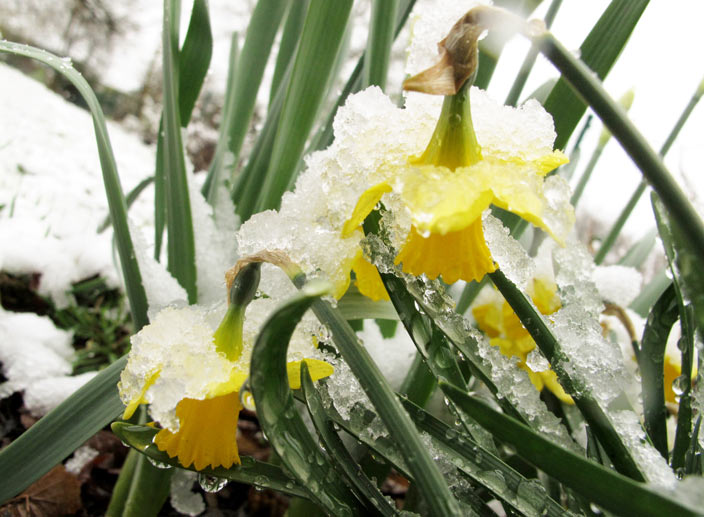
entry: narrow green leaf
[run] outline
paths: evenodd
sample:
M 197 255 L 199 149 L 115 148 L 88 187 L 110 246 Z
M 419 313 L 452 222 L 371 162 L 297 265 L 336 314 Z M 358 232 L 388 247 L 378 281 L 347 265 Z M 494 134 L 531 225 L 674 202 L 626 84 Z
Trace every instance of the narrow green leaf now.
M 537 59 L 539 52 L 535 45 L 532 45 L 525 58 L 504 103 L 505 105 L 516 106 L 529 75 Z M 555 17 L 561 6 L 563 0 L 552 0 L 544 19 L 545 25 L 548 29 L 551 27 Z
M 309 414 L 326 450 L 341 472 L 346 476 L 348 484 L 353 487 L 359 495 L 361 501 L 365 502 L 369 506 L 368 511 L 386 516 L 398 515 L 398 511 L 390 506 L 375 484 L 371 482 L 351 455 L 336 432 L 335 425 L 327 416 L 320 396 L 315 387 L 308 371 L 307 365 L 303 363 L 301 367 L 301 384 Z
M 154 213 L 155 240 L 154 259 L 160 261 L 164 233 L 166 226 L 166 191 L 165 180 L 164 157 L 164 146 L 163 113 L 162 115 L 157 136 L 157 142 L 155 166 Z
M 621 265 L 635 268 L 639 268 L 645 261 L 654 247 L 656 240 L 657 232 L 656 228 L 653 228 L 642 237 L 639 241 L 635 243 L 619 261 L 618 264 Z
M 184 70 L 188 72 L 179 74 L 179 97 L 181 126 L 186 128 L 191 118 L 192 112 L 206 76 L 212 55 L 213 40 L 211 31 L 207 0 L 194 0 L 189 25 L 184 42 L 179 55 L 179 70 Z
M 647 141 L 628 118 L 624 111 L 605 91 L 600 81 L 596 79 L 587 67 L 555 39 L 551 34 L 546 32 L 535 37 L 542 52 L 562 73 L 580 95 L 584 98 L 639 168 L 644 176 L 658 194 L 670 215 L 682 228 L 682 236 L 691 252 L 696 256 L 704 256 L 704 225 L 697 213 L 660 158 L 649 145 Z
M 649 488 L 646 484 L 637 482 L 558 446 L 544 438 L 540 434 L 511 418 L 496 411 L 483 402 L 473 398 L 450 385 L 441 382 L 440 386 L 445 394 L 499 439 L 512 445 L 522 457 L 590 501 L 617 515 L 661 516 L 666 515 L 691 516 L 701 515 L 701 509 L 690 508 L 683 502 L 672 499 L 662 493 Z
M 312 438 L 298 412 L 290 389 L 286 364 L 286 354 L 291 336 L 297 324 L 314 301 L 328 292 L 329 285 L 312 283 L 305 286 L 299 293 L 277 308 L 261 329 L 253 348 L 250 369 L 250 384 L 256 405 L 259 421 L 272 446 L 288 469 L 309 491 L 308 497 L 332 515 L 357 515 L 363 510 L 352 493 L 333 470 L 331 461 Z
M 125 509 L 125 504 L 129 491 L 131 483 L 140 454 L 135 450 L 130 450 L 120 470 L 120 474 L 114 486 L 108 507 L 106 511 L 106 517 L 121 517 Z
M 576 405 L 594 432 L 618 471 L 638 481 L 644 481 L 645 477 L 631 456 L 630 452 L 625 446 L 616 430 L 612 427 L 604 410 L 592 395 L 575 389 L 573 380 L 557 358 L 562 354 L 560 345 L 540 315 L 525 296 L 499 269 L 489 274 L 491 279 L 518 317 L 556 373 L 561 386 L 573 397 Z
M 679 317 L 679 311 L 674 286 L 670 285 L 654 304 L 648 317 L 641 342 L 641 352 L 639 359 L 644 415 L 644 427 L 654 446 L 666 460 L 669 460 L 666 419 L 667 413 L 665 402 L 663 379 L 664 373 L 664 357 L 667 340 L 672 327 Z
M 273 42 L 289 2 L 282 0 L 259 0 L 256 5 L 251 15 L 244 43 L 238 59 L 237 71 L 235 76 L 232 107 L 229 136 L 229 149 L 237 162 L 244 139 L 248 130 L 265 67 L 268 60 Z
M 678 347 L 681 352 L 681 376 L 676 380 L 680 389 L 675 442 L 670 463 L 674 469 L 684 468 L 686 452 L 691 441 L 692 423 L 692 378 L 694 358 L 694 341 L 695 327 L 704 328 L 704 282 L 699 271 L 700 265 L 699 257 L 690 249 L 679 224 L 670 219 L 662 204 L 656 194 L 652 192 L 651 199 L 659 232 L 673 276 L 673 285 L 679 309 L 681 335 Z
M 391 320 L 398 321 L 398 315 L 390 302 L 386 301 L 373 301 L 360 293 L 352 286 L 338 302 L 338 309 L 346 320 L 369 319 Z
M 23 56 L 36 60 L 52 68 L 71 82 L 82 96 L 90 110 L 94 126 L 99 156 L 109 209 L 110 216 L 113 226 L 126 292 L 130 305 L 132 317 L 137 330 L 148 323 L 146 297 L 127 222 L 127 208 L 102 110 L 94 93 L 81 74 L 76 71 L 68 62 L 48 52 L 25 45 L 0 40 L 0 52 Z
M 228 469 L 222 467 L 214 468 L 208 468 L 198 471 L 192 466 L 187 469 L 201 473 L 208 476 L 227 479 L 256 486 L 261 488 L 274 490 L 291 496 L 308 497 L 308 492 L 292 478 L 285 474 L 280 467 L 259 461 L 251 457 L 241 456 L 242 464 Z M 185 468 L 174 458 L 170 458 L 167 453 L 159 450 L 152 442 L 159 430 L 153 427 L 133 425 L 126 422 L 114 422 L 111 427 L 114 433 L 123 441 L 144 455 L 158 463 L 179 468 Z
M 164 0 L 163 39 L 163 90 L 164 106 L 163 111 L 164 148 L 163 159 L 166 208 L 168 259 L 168 270 L 178 281 L 188 294 L 189 303 L 197 303 L 194 229 L 192 221 L 183 147 L 181 135 L 181 121 L 179 99 L 179 46 L 180 0 Z
M 128 211 L 131 206 L 138 198 L 141 193 L 150 185 L 154 182 L 154 175 L 146 178 L 141 181 L 130 191 L 128 193 L 126 197 L 126 204 Z M 109 216 L 107 216 L 98 228 L 96 233 L 101 233 L 111 226 L 111 221 Z
M 701 414 L 697 419 L 692 433 L 690 445 L 686 457 L 685 473 L 688 475 L 692 474 L 702 476 L 702 448 L 699 442 L 699 436 L 702 420 Z
M 371 18 L 364 64 L 362 83 L 364 87 L 375 85 L 379 86 L 382 90 L 386 90 L 386 81 L 391 48 L 394 38 L 395 22 L 399 0 L 373 0 Z
M 270 90 L 269 105 L 273 103 L 275 97 L 281 86 L 286 84 L 283 79 L 289 63 L 294 55 L 302 32 L 307 11 L 310 0 L 297 0 L 289 5 L 279 47 Z
M 288 186 L 294 174 L 319 107 L 340 47 L 352 4 L 352 0 L 339 0 L 335 2 L 329 2 L 325 0 L 311 0 L 293 67 L 292 75 L 287 90 L 275 139 L 272 148 L 270 162 L 264 180 L 264 186 L 257 207 L 257 211 L 273 208 L 278 208 L 281 196 Z
M 613 0 L 607 8 L 580 47 L 580 59 L 601 81 L 605 78 L 626 44 L 637 23 L 648 4 L 648 0 Z M 555 143 L 556 148 L 563 150 L 586 109 L 587 105 L 573 90 L 563 71 L 563 76 L 554 87 L 544 105 L 546 110 L 553 116 L 557 137 Z
M 525 515 L 538 515 L 555 517 L 569 515 L 566 511 L 548 495 L 538 480 L 527 479 L 492 453 L 466 436 L 462 436 L 456 429 L 447 425 L 408 400 L 401 398 L 402 403 L 420 431 L 427 433 L 445 452 L 448 458 L 474 481 L 490 490 L 495 496 L 519 512 Z
M 669 286 L 672 282 L 663 267 L 653 278 L 641 291 L 641 292 L 631 304 L 629 308 L 633 310 L 642 317 L 646 318 L 650 309 L 657 300 Z
M 200 191 L 211 206 L 215 206 L 218 189 L 223 186 L 225 181 L 231 174 L 225 174 L 225 168 L 235 169 L 236 163 L 235 155 L 229 154 L 230 143 L 232 136 L 232 130 L 234 126 L 232 114 L 233 106 L 236 101 L 235 95 L 237 91 L 234 86 L 238 57 L 238 36 L 236 32 L 232 34 L 229 56 L 228 75 L 225 98 L 222 110 L 221 124 L 214 154 L 206 179 Z
M 125 356 L 102 371 L 52 411 L 46 415 L 0 452 L 0 470 L 3 474 L 3 481 L 0 485 L 0 503 L 4 502 L 18 494 L 68 456 L 99 430 L 123 411 L 124 407 L 117 394 L 117 384 L 120 374 L 126 363 Z
M 312 306 L 317 318 L 330 329 L 334 342 L 343 358 L 359 381 L 402 454 L 410 472 L 416 481 L 433 515 L 460 515 L 459 507 L 438 469 L 420 439 L 412 423 L 378 368 L 365 349 L 359 345 L 356 334 L 336 309 L 323 300 L 315 300 Z M 304 275 L 299 275 L 293 280 L 297 287 L 302 288 L 305 281 Z
M 170 493 L 170 483 L 172 472 L 153 466 L 145 455 L 138 455 L 133 472 L 129 473 L 131 478 L 130 488 L 121 517 L 145 517 L 158 515 L 161 509 Z

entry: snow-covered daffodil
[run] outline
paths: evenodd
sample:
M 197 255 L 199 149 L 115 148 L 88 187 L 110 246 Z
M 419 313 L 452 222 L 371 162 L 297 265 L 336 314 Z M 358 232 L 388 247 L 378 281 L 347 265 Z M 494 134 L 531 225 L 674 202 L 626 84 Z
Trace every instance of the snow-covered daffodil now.
M 130 418 L 140 404 L 149 404 L 151 417 L 162 427 L 155 439 L 156 446 L 188 468 L 191 464 L 197 469 L 221 466 L 228 468 L 240 462 L 236 438 L 238 417 L 243 408 L 240 397 L 242 387 L 249 375 L 249 363 L 254 335 L 275 302 L 270 299 L 258 299 L 248 304 L 247 314 L 253 323 L 245 327 L 244 305 L 231 303 L 222 317 L 223 306 L 208 308 L 200 306 L 168 307 L 160 311 L 149 325 L 132 337 L 132 348 L 119 385 L 120 395 L 126 406 L 124 418 Z M 292 389 L 299 389 L 301 363 L 305 360 L 314 381 L 333 374 L 333 367 L 323 360 L 313 345 L 313 337 L 299 331 L 295 354 L 299 359 L 288 361 L 289 383 Z
M 489 301 L 475 305 L 472 309 L 472 313 L 479 327 L 490 339 L 490 345 L 499 347 L 502 354 L 508 357 L 518 357 L 517 365 L 528 373 L 530 380 L 540 392 L 545 386 L 562 401 L 570 404 L 574 401 L 564 390 L 557 380 L 555 372 L 548 368 L 541 371 L 534 371 L 527 363 L 528 355 L 537 347 L 535 342 L 506 301 L 496 293 L 496 297 Z M 530 295 L 533 301 L 540 312 L 545 315 L 552 314 L 561 308 L 561 303 L 557 293 L 557 286 L 553 281 L 536 277 L 532 283 Z
M 516 214 L 544 230 L 562 244 L 575 218 L 568 201 L 556 199 L 550 194 L 557 179 L 544 180 L 548 173 L 568 161 L 562 151 L 553 151 L 554 132 L 551 119 L 537 102 L 529 102 L 521 109 L 487 105 L 486 98 L 479 94 L 481 106 L 478 112 L 480 119 L 488 115 L 491 119 L 478 120 L 476 132 L 470 100 L 470 75 L 476 65 L 476 40 L 483 27 L 463 22 L 464 17 L 438 46 L 441 50 L 440 61 L 433 67 L 406 81 L 406 89 L 445 94 L 442 111 L 427 145 L 420 154 L 407 156 L 405 163 L 385 167 L 385 179 L 363 193 L 343 229 L 343 238 L 351 235 L 380 200 L 389 193 L 397 194 L 401 207 L 410 217 L 410 228 L 395 260 L 408 273 L 435 278 L 442 275 L 444 282 L 480 280 L 485 273 L 495 271 L 495 266 L 484 238 L 481 215 L 491 204 Z M 479 93 L 475 88 L 471 96 Z

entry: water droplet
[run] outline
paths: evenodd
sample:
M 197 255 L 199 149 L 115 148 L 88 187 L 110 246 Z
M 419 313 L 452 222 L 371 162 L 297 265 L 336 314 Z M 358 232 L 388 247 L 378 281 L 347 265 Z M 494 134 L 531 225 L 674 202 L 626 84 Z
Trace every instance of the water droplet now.
M 249 378 L 247 378 L 240 389 L 239 394 L 240 402 L 244 408 L 251 411 L 255 411 L 256 407 L 253 396 L 251 391 Z
M 261 475 L 256 475 L 253 481 L 255 488 L 260 488 L 260 489 L 265 487 L 269 484 L 269 480 L 267 476 Z
M 198 477 L 198 482 L 203 490 L 210 493 L 214 493 L 219 491 L 223 489 L 228 483 L 228 479 L 224 478 L 219 478 L 214 476 L 210 476 L 199 472 Z
M 589 507 L 591 512 L 596 515 L 601 515 L 602 513 L 601 509 L 596 505 L 594 503 L 590 503 Z
M 164 469 L 164 470 L 172 468 L 172 465 L 170 465 L 166 463 L 161 462 L 150 457 L 147 457 L 148 461 L 155 467 L 159 469 Z
M 674 392 L 677 397 L 681 396 L 684 392 L 687 385 L 687 375 L 680 375 L 673 381 L 672 386 Z

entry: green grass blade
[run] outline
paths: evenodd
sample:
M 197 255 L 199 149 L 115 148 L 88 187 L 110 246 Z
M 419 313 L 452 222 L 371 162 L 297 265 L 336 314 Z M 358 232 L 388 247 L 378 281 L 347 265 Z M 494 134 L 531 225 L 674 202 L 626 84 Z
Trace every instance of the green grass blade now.
M 122 270 L 126 293 L 129 301 L 133 320 L 137 329 L 148 323 L 146 297 L 127 222 L 127 208 L 102 110 L 94 93 L 81 74 L 76 71 L 71 65 L 53 54 L 28 46 L 0 40 L 0 51 L 34 59 L 52 68 L 71 82 L 82 96 L 89 108 L 93 120 L 99 156 L 109 209 Z
M 629 307 L 642 317 L 647 317 L 651 307 L 664 292 L 671 285 L 672 281 L 668 276 L 665 269 L 661 269 L 653 278 L 641 291 Z
M 535 341 L 538 347 L 556 373 L 561 386 L 572 396 L 577 407 L 593 430 L 618 471 L 638 481 L 643 481 L 645 478 L 618 434 L 611 425 L 608 418 L 603 409 L 590 393 L 581 392 L 575 389 L 573 380 L 557 359 L 562 354 L 560 345 L 540 315 L 525 296 L 499 269 L 489 274 L 491 279 Z
M 320 321 L 330 329 L 334 342 L 343 358 L 359 381 L 394 440 L 404 459 L 410 473 L 416 481 L 433 515 L 460 515 L 459 508 L 437 467 L 428 453 L 408 416 L 376 365 L 364 348 L 359 345 L 356 334 L 336 309 L 323 300 L 316 300 L 313 304 L 313 310 Z M 293 280 L 300 289 L 305 281 L 304 275 L 300 275 Z
M 271 158 L 264 180 L 264 186 L 257 205 L 257 211 L 273 208 L 278 208 L 281 196 L 291 182 L 319 107 L 342 41 L 352 4 L 352 0 L 339 0 L 335 2 L 329 2 L 325 0 L 311 0 L 306 19 L 294 62 L 293 69 L 281 112 L 281 117 L 271 152 Z
M 527 479 L 492 453 L 470 439 L 459 434 L 456 430 L 439 420 L 410 401 L 402 398 L 401 401 L 419 430 L 428 434 L 442 447 L 448 458 L 454 459 L 453 463 L 477 483 L 487 488 L 500 499 L 524 515 L 538 515 L 554 517 L 569 515 L 566 511 L 548 495 L 540 483 Z
M 294 55 L 302 32 L 306 15 L 310 0 L 300 0 L 290 3 L 286 17 L 286 21 L 284 25 L 270 90 L 269 105 L 271 105 L 281 86 L 286 84 L 283 80 L 285 74 L 289 63 Z
M 674 287 L 671 283 L 654 305 L 648 317 L 641 342 L 641 352 L 639 358 L 644 416 L 644 427 L 654 446 L 666 460 L 669 460 L 666 419 L 667 413 L 665 402 L 663 378 L 664 374 L 664 357 L 667 340 L 672 327 L 679 317 L 679 310 Z
M 134 469 L 130 474 L 131 482 L 129 492 L 126 499 L 123 512 L 117 515 L 124 517 L 145 517 L 158 515 L 168 496 L 171 488 L 170 483 L 172 472 L 158 468 L 152 465 L 144 455 L 138 455 Z
M 150 185 L 154 182 L 154 176 L 150 176 L 140 181 L 132 190 L 127 193 L 126 200 L 126 204 L 128 211 L 131 206 L 137 199 L 142 192 Z M 101 233 L 108 229 L 111 225 L 111 221 L 109 216 L 107 216 L 100 225 L 97 230 L 97 233 Z
M 307 491 L 303 488 L 292 478 L 286 475 L 280 467 L 256 460 L 250 457 L 241 457 L 242 464 L 228 469 L 222 467 L 214 468 L 208 468 L 198 471 L 192 466 L 187 469 L 201 473 L 205 475 L 253 485 L 263 489 L 271 489 L 291 496 L 308 497 Z M 170 458 L 167 453 L 159 450 L 152 442 L 159 430 L 153 427 L 133 425 L 126 422 L 114 422 L 111 427 L 114 433 L 123 441 L 144 455 L 159 463 L 179 468 L 183 468 L 175 458 Z
M 602 80 L 605 78 L 626 44 L 637 23 L 648 4 L 648 0 L 613 0 L 609 5 L 580 47 L 580 57 L 586 66 Z M 567 80 L 563 76 L 554 87 L 544 105 L 546 109 L 553 117 L 557 136 L 554 147 L 563 150 L 587 107 L 586 103 L 575 93 Z
M 511 444 L 523 458 L 583 496 L 587 499 L 618 515 L 660 516 L 667 515 L 690 516 L 701 515 L 701 509 L 691 508 L 652 489 L 645 484 L 636 482 L 596 463 L 586 459 L 556 445 L 517 421 L 492 409 L 486 404 L 467 395 L 449 384 L 440 383 L 441 388 L 447 396 L 455 401 L 460 407 L 501 440 Z
M 232 110 L 230 114 L 229 150 L 235 158 L 235 163 L 238 157 L 253 114 L 257 95 L 275 36 L 289 3 L 284 0 L 259 0 L 252 13 L 243 46 L 239 56 L 236 74 L 234 78 Z
M 694 351 L 695 315 L 698 328 L 704 328 L 704 283 L 700 270 L 700 258 L 690 250 L 679 225 L 670 219 L 663 205 L 655 193 L 651 193 L 651 198 L 659 234 L 664 247 L 673 276 L 673 286 L 679 310 L 681 335 L 678 347 L 681 352 L 681 375 L 677 380 L 680 389 L 675 442 L 670 465 L 675 469 L 683 468 L 685 464 L 685 455 L 691 441 L 692 423 L 692 379 Z
M 234 155 L 228 154 L 230 145 L 233 122 L 232 114 L 233 106 L 236 101 L 235 96 L 236 90 L 234 86 L 238 58 L 239 54 L 238 47 L 238 33 L 232 33 L 229 56 L 228 75 L 225 98 L 222 110 L 221 124 L 214 154 L 206 179 L 200 191 L 211 206 L 215 206 L 218 189 L 231 174 L 225 175 L 224 171 L 227 166 L 233 171 L 236 166 L 236 161 Z
M 335 104 L 332 108 L 325 122 L 309 147 L 309 150 L 305 153 L 323 149 L 329 146 L 333 139 L 333 122 L 338 109 L 344 104 L 348 96 L 353 93 L 362 89 L 362 73 L 364 66 L 365 54 L 363 54 L 358 61 L 356 66 L 342 90 Z M 415 4 L 416 0 L 400 0 L 399 5 L 395 29 L 395 37 L 397 37 L 407 20 Z
M 189 72 L 179 74 L 179 97 L 181 126 L 186 128 L 191 118 L 192 112 L 201 89 L 209 67 L 212 55 L 213 40 L 211 31 L 207 0 L 194 0 L 189 25 L 184 42 L 179 55 L 179 70 L 185 70 Z
M 155 242 L 154 257 L 156 261 L 160 261 L 164 233 L 166 226 L 166 191 L 165 180 L 164 157 L 163 115 L 162 113 L 157 138 L 157 144 L 155 166 L 154 212 Z
M 252 352 L 250 371 L 250 386 L 256 404 L 259 421 L 271 444 L 285 466 L 309 491 L 308 497 L 332 515 L 359 515 L 362 508 L 340 477 L 333 470 L 331 461 L 312 438 L 298 412 L 290 389 L 286 365 L 286 354 L 291 336 L 297 324 L 314 301 L 327 292 L 328 284 L 309 284 L 299 293 L 278 307 L 260 330 Z
M 123 515 L 125 508 L 125 504 L 131 484 L 132 479 L 134 475 L 138 459 L 140 455 L 136 450 L 130 450 L 120 470 L 120 474 L 114 486 L 108 507 L 106 511 L 106 517 L 119 517 Z
M 360 500 L 370 502 L 371 510 L 375 508 L 378 513 L 384 516 L 391 516 L 398 515 L 398 511 L 390 506 L 375 484 L 371 482 L 351 455 L 336 432 L 334 423 L 327 417 L 321 397 L 314 386 L 306 365 L 303 363 L 301 369 L 301 385 L 308 411 L 315 427 L 326 450 L 346 477 L 348 482 L 357 492 L 361 496 Z
M 117 385 L 120 374 L 126 363 L 125 356 L 102 371 L 0 452 L 0 470 L 3 474 L 3 481 L 0 485 L 0 503 L 4 502 L 18 494 L 68 456 L 99 430 L 123 411 L 124 407 L 118 396 Z
M 179 40 L 180 0 L 164 0 L 163 41 L 163 103 L 164 149 L 163 156 L 166 206 L 168 261 L 168 270 L 178 281 L 188 294 L 189 303 L 197 303 L 194 227 L 192 221 L 181 132 L 181 122 L 179 98 Z
M 348 291 L 338 302 L 338 309 L 346 320 L 373 319 L 391 320 L 398 321 L 398 316 L 392 304 L 387 301 L 372 301 L 368 298 L 352 287 Z
M 376 85 L 385 90 L 391 48 L 394 38 L 395 23 L 399 0 L 373 0 L 371 18 L 365 56 L 362 83 L 364 87 Z
M 602 244 L 595 258 L 597 264 L 601 263 L 608 252 L 612 247 L 638 202 L 648 186 L 644 178 L 636 188 L 609 231 Z M 663 158 L 665 157 L 684 126 L 686 122 L 704 93 L 704 80 L 698 86 L 687 105 L 676 122 L 662 146 L 658 154 Z
M 601 83 L 582 62 L 560 44 L 551 34 L 547 32 L 536 36 L 541 52 L 560 70 L 563 75 L 589 104 L 625 150 L 660 197 L 672 220 L 679 224 L 682 230 L 682 236 L 691 252 L 699 256 L 704 256 L 704 225 L 690 202 L 661 160 L 642 135 L 628 118 L 624 110 L 605 91 Z
M 636 268 L 641 267 L 651 252 L 655 244 L 657 234 L 657 230 L 654 228 L 648 232 L 637 242 L 631 247 L 618 263 L 620 265 Z
M 529 75 L 537 59 L 539 51 L 534 45 L 532 45 L 525 58 L 504 103 L 505 105 L 516 106 Z M 544 19 L 545 24 L 548 29 L 551 27 L 555 17 L 561 6 L 563 0 L 552 0 Z

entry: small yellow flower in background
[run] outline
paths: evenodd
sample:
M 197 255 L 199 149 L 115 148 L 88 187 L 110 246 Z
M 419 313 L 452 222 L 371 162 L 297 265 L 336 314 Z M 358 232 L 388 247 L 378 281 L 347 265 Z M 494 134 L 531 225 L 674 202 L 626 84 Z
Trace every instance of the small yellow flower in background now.
M 555 372 L 549 369 L 541 371 L 533 371 L 527 363 L 528 356 L 536 347 L 536 343 L 522 324 L 507 302 L 496 293 L 496 298 L 488 302 L 475 305 L 472 309 L 472 313 L 480 329 L 489 336 L 491 345 L 499 347 L 502 354 L 508 357 L 518 357 L 517 365 L 528 373 L 530 379 L 538 391 L 546 387 L 562 401 L 570 404 L 574 403 L 570 395 L 566 393 L 557 380 Z M 551 280 L 539 278 L 535 278 L 532 283 L 530 295 L 536 306 L 543 315 L 551 315 L 562 307 L 557 292 L 557 285 Z
M 276 302 L 266 299 L 253 301 L 248 307 L 248 320 L 251 313 L 253 323 L 244 328 L 244 310 L 231 305 L 222 318 L 222 308 L 208 309 L 200 306 L 168 307 L 157 314 L 153 321 L 132 338 L 132 348 L 119 385 L 120 396 L 127 407 L 123 418 L 130 418 L 140 404 L 150 404 L 150 415 L 162 428 L 156 436 L 155 443 L 159 449 L 178 459 L 184 467 L 194 466 L 198 471 L 208 466 L 228 468 L 240 462 L 236 438 L 238 417 L 243 407 L 240 401 L 240 392 L 249 374 L 249 363 L 254 335 Z M 334 368 L 321 359 L 312 345 L 311 336 L 297 330 L 294 356 L 301 357 L 288 363 L 289 383 L 292 389 L 299 389 L 300 362 L 305 361 L 314 380 L 329 376 Z

